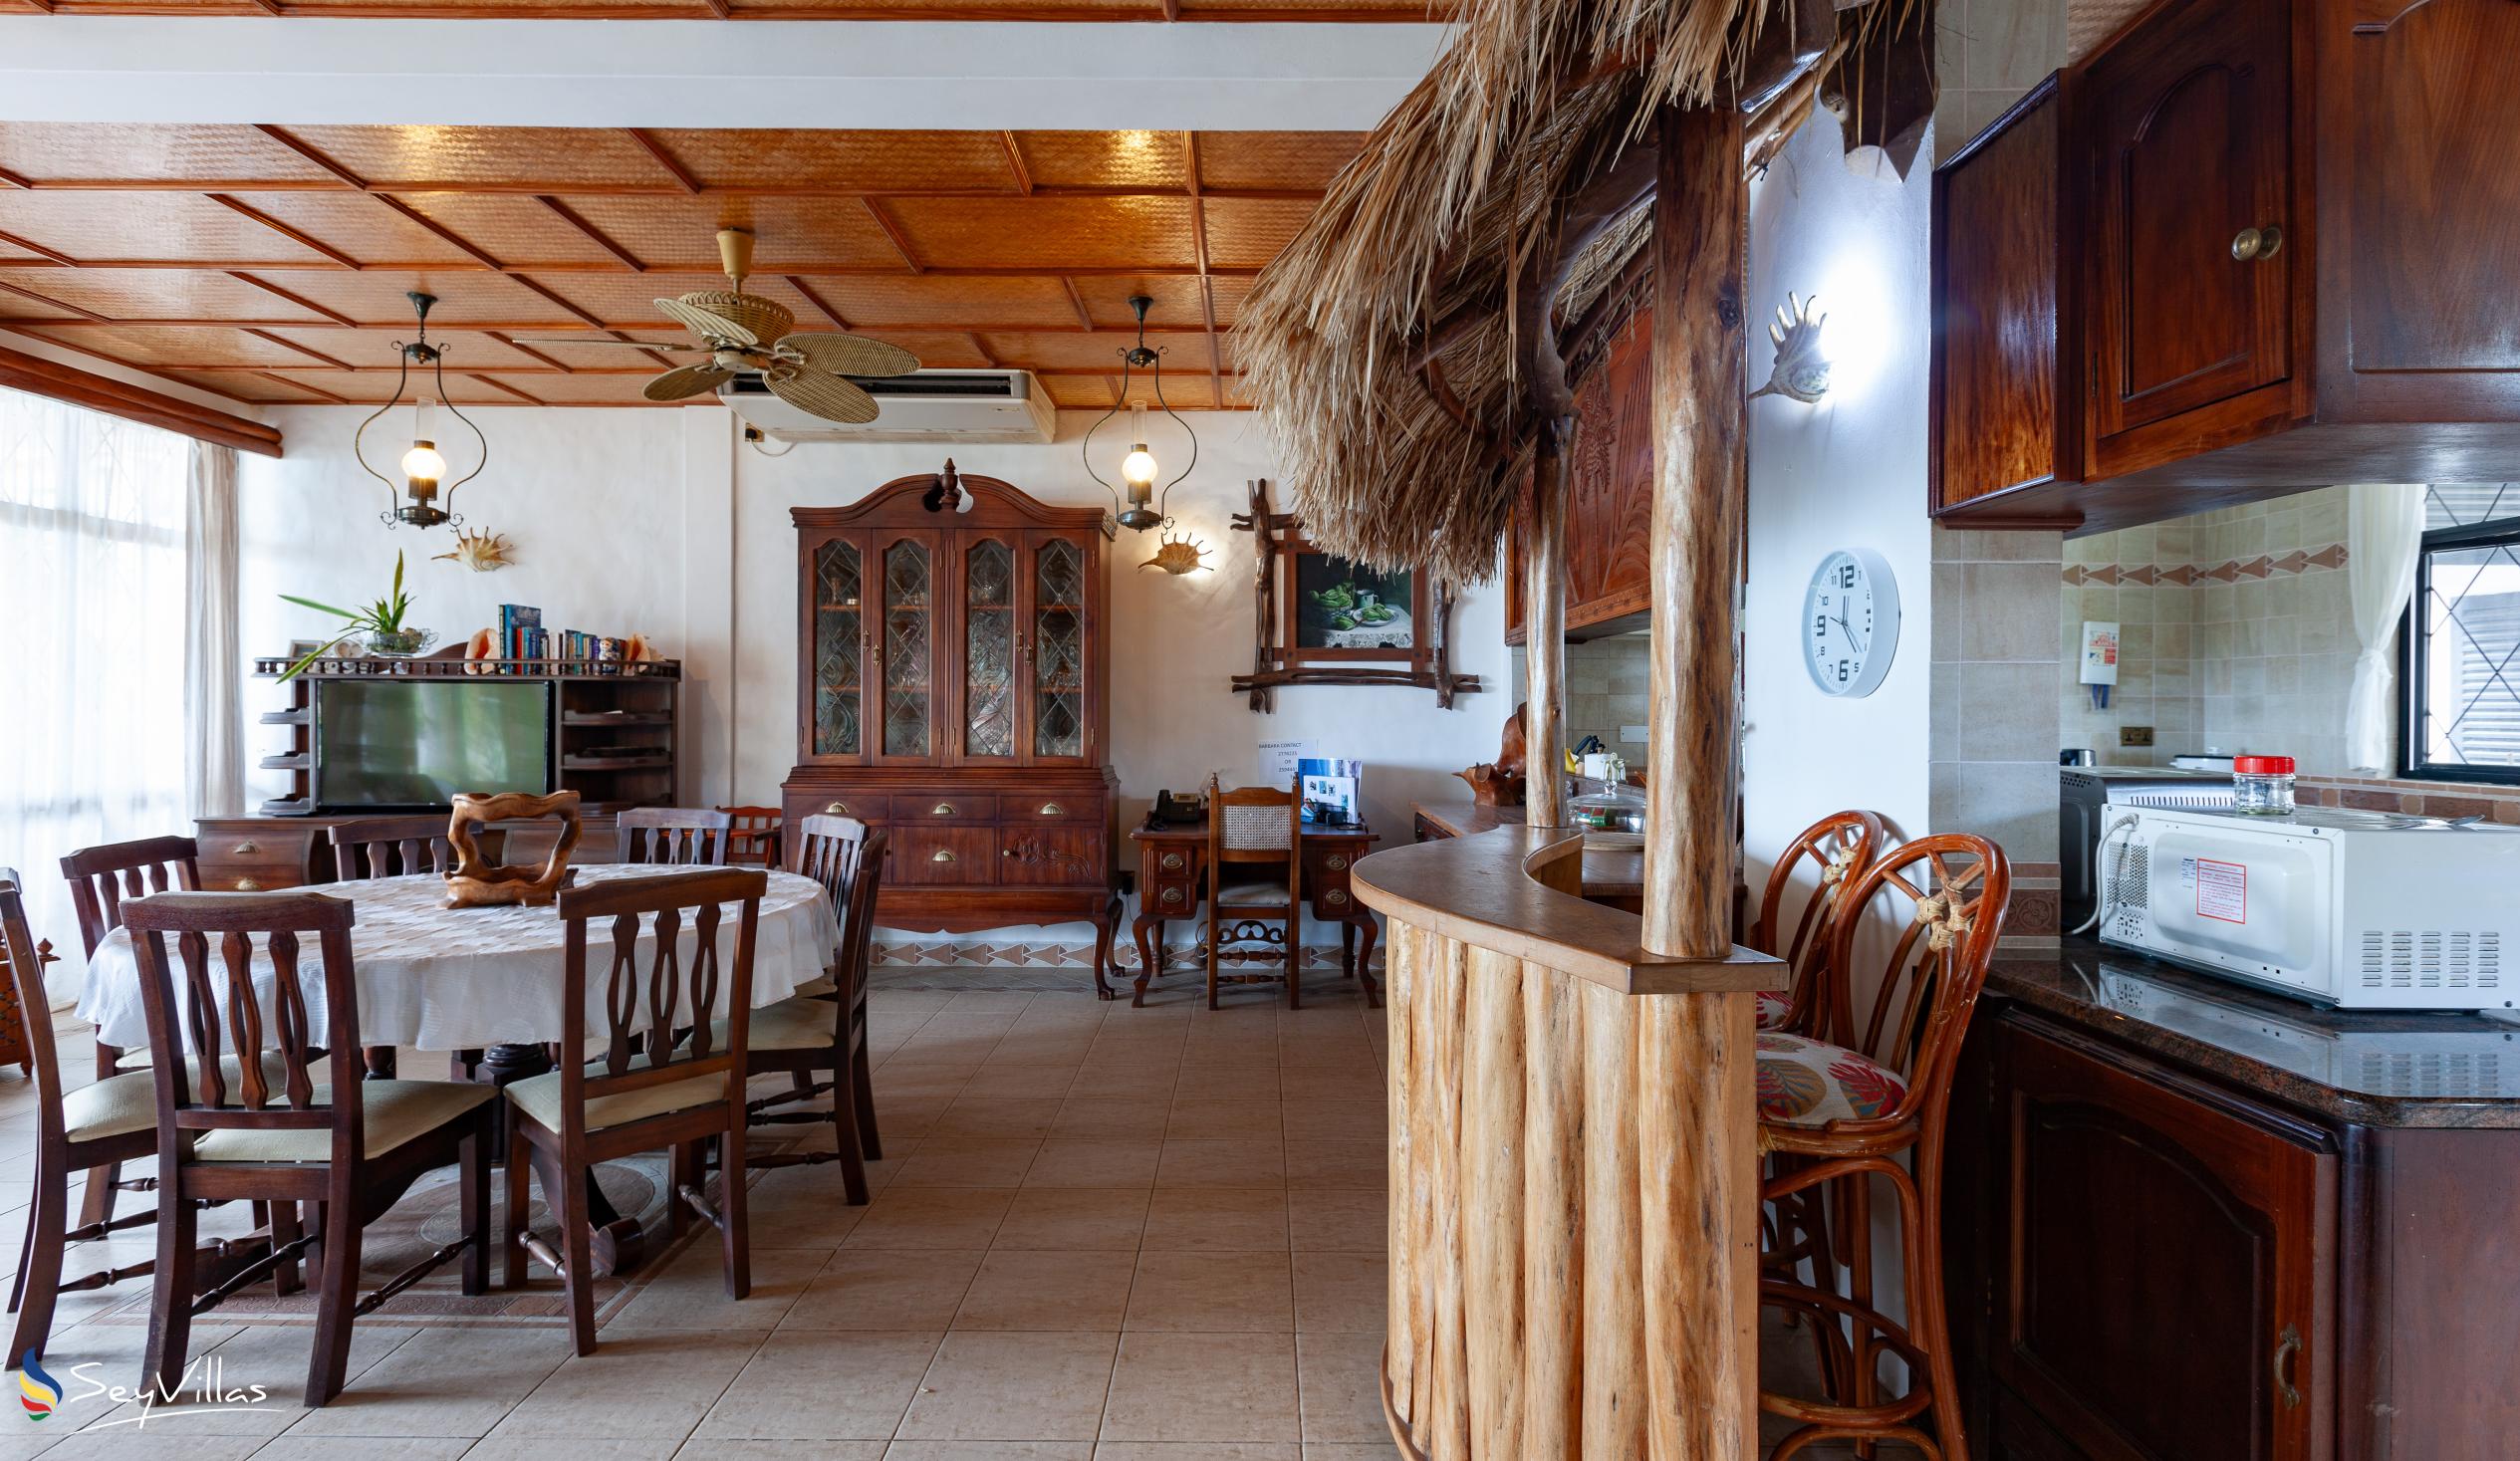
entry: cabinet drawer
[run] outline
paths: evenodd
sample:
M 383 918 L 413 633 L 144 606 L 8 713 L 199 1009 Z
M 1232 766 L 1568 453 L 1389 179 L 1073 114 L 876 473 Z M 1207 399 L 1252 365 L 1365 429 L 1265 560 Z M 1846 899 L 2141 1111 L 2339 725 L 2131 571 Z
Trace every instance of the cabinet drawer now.
M 311 860 L 319 855 L 320 829 L 298 826 L 220 827 L 210 823 L 197 826 L 198 863 L 203 889 L 218 891 L 276 890 L 300 886 L 318 878 L 331 880 L 329 842 L 320 851 L 327 863 L 319 872 Z
M 1314 916 L 1326 919 L 1346 918 L 1356 913 L 1359 906 L 1350 887 L 1342 879 L 1331 885 L 1308 884 L 1305 892 Z
M 891 800 L 884 795 L 840 791 L 794 800 L 788 809 L 789 818 L 797 820 L 816 815 L 846 817 L 869 823 L 880 823 L 888 816 Z
M 1020 795 L 1002 794 L 996 798 L 995 818 L 1001 826 L 1013 829 L 1029 824 L 1050 823 L 1091 824 L 1105 822 L 1107 818 L 1104 798 L 1097 794 L 1053 793 Z
M 1142 896 L 1142 910 L 1163 917 L 1183 916 L 1196 906 L 1201 890 L 1187 879 L 1167 879 L 1148 885 Z
M 985 827 L 929 827 L 912 824 L 891 828 L 890 857 L 885 870 L 886 882 L 908 885 L 994 883 L 1000 876 L 996 830 Z
M 985 792 L 946 788 L 929 791 L 903 791 L 889 794 L 888 825 L 907 827 L 920 825 L 993 824 L 997 819 L 997 798 Z
M 1008 825 L 999 830 L 999 879 L 1008 884 L 1047 885 L 1099 884 L 1109 882 L 1108 857 L 1101 829 L 1071 825 L 1032 826 Z

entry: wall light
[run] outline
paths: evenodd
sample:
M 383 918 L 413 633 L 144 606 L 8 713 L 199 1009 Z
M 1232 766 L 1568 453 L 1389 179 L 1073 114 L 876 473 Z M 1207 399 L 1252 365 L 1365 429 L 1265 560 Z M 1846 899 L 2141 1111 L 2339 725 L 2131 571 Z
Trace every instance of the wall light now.
M 1125 369 L 1114 406 L 1086 431 L 1081 448 L 1088 473 L 1112 494 L 1118 525 L 1137 532 L 1158 527 L 1169 521 L 1165 507 L 1170 487 L 1185 479 L 1196 463 L 1198 444 L 1195 432 L 1164 400 L 1161 382 L 1161 352 L 1147 348 L 1144 342 L 1145 319 L 1153 300 L 1140 294 L 1129 300 L 1137 322 L 1136 346 L 1120 352 Z M 1154 487 L 1160 469 L 1146 441 L 1146 404 L 1142 398 L 1133 398 L 1130 388 L 1133 373 L 1143 369 L 1156 404 L 1180 426 L 1190 441 L 1189 464 L 1163 487 L 1160 499 Z M 1131 414 L 1132 446 L 1119 465 L 1128 500 L 1123 504 L 1121 491 L 1094 469 L 1093 442 L 1096 431 L 1122 408 L 1125 401 Z
M 427 314 L 436 301 L 432 295 L 416 291 L 407 293 L 418 321 L 416 337 L 408 344 L 396 342 L 401 364 L 393 395 L 361 423 L 354 435 L 354 455 L 365 470 L 388 487 L 388 508 L 379 518 L 389 527 L 405 524 L 424 529 L 442 524 L 462 525 L 461 517 L 450 512 L 452 493 L 487 466 L 487 440 L 476 426 L 448 401 L 445 410 L 475 436 L 481 459 L 470 473 L 440 489 L 449 466 L 437 443 L 436 408 L 445 395 L 442 374 L 443 348 L 430 345 L 425 338 Z M 366 458 L 364 439 L 366 430 L 401 402 L 414 364 L 429 368 L 435 393 L 418 393 L 413 396 L 410 443 L 397 462 L 404 480 L 400 487 Z

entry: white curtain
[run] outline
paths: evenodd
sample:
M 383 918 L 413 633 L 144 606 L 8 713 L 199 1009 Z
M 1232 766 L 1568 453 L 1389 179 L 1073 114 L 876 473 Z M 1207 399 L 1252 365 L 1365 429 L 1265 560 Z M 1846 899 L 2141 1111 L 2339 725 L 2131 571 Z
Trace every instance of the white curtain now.
M 243 812 L 243 771 L 237 590 L 238 566 L 237 457 L 231 446 L 196 441 L 191 444 L 186 509 L 186 638 L 183 686 L 186 758 L 185 805 L 194 816 L 234 816 Z
M 57 860 L 77 847 L 185 831 L 186 509 L 189 441 L 181 435 L 0 388 L 0 633 L 5 633 L 5 692 L 0 692 L 0 865 L 15 865 L 26 879 L 32 930 L 77 961 L 78 933 Z
M 2348 487 L 2348 578 L 2353 620 L 2361 649 L 2349 696 L 2345 733 L 2347 767 L 2358 773 L 2394 775 L 2397 712 L 2393 642 L 2412 592 L 2424 523 L 2425 488 L 2419 484 L 2354 484 Z

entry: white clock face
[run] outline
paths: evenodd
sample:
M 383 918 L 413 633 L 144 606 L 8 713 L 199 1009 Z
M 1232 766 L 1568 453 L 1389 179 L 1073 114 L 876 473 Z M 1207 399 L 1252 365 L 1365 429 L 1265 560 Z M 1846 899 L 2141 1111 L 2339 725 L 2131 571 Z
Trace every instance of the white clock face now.
M 1823 558 L 1807 589 L 1801 631 L 1805 664 L 1815 684 L 1827 695 L 1858 696 L 1870 694 L 1885 678 L 1894 653 L 1900 623 L 1895 582 L 1886 561 L 1868 549 L 1835 550 Z

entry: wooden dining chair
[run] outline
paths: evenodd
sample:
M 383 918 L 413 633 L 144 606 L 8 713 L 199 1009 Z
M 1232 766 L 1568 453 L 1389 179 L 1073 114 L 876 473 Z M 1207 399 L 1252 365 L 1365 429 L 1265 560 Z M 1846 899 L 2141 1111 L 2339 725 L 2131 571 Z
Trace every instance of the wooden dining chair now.
M 1863 1022 L 1836 1043 L 1776 1030 L 1757 1035 L 1755 1063 L 1761 1154 L 1794 1160 L 1770 1164 L 1761 1196 L 1778 1203 L 1826 1183 L 1845 1193 L 1844 1227 L 1853 1235 L 1843 1284 L 1832 1271 L 1809 1284 L 1768 1272 L 1760 1285 L 1761 1303 L 1811 1325 L 1823 1346 L 1824 1399 L 1811 1400 L 1760 1387 L 1761 1408 L 1802 1423 L 1772 1453 L 1783 1457 L 1819 1440 L 1901 1441 L 1955 1461 L 1966 1461 L 1942 1274 L 1943 1139 L 1954 1066 L 2002 930 L 2009 899 L 2009 866 L 2000 847 L 1972 835 L 1935 835 L 1907 843 L 1853 879 L 1829 932 L 1833 970 L 1852 979 L 1858 945 L 1877 899 L 1905 914 Z M 1894 1194 L 1902 1247 L 1903 1324 L 1877 1308 L 1870 1241 L 1872 1194 L 1877 1179 Z M 1884 1398 L 1880 1367 L 1886 1353 L 1902 1359 L 1909 1377 L 1901 1393 Z M 1931 1437 L 1913 1423 L 1930 1411 Z
M 104 938 L 123 924 L 122 907 L 126 901 L 168 890 L 197 890 L 200 885 L 197 843 L 191 838 L 161 837 L 76 850 L 61 859 L 61 869 L 69 884 L 85 955 L 92 960 Z M 118 1166 L 111 1164 L 90 1173 L 82 1203 L 81 1226 L 111 1221 L 118 1191 L 136 1190 L 122 1183 Z M 100 1040 L 95 1045 L 95 1074 L 100 1081 L 122 1072 L 126 1058 L 143 1064 L 146 1054 L 113 1047 Z
M 595 1165 L 641 1151 L 672 1150 L 674 1194 L 668 1201 L 670 1230 L 680 1236 L 686 1205 L 720 1230 L 727 1297 L 740 1300 L 750 1293 L 745 1200 L 746 1070 L 755 934 L 768 874 L 760 870 L 714 869 L 610 880 L 564 889 L 557 902 L 565 932 L 562 1051 L 586 1051 L 593 1035 L 603 1054 L 509 1086 L 505 1284 L 522 1286 L 528 1253 L 559 1273 L 565 1285 L 576 1353 L 594 1353 L 593 1278 L 586 1181 Z M 529 1230 L 529 1166 L 562 1236 L 557 1247 Z M 701 1145 L 716 1142 L 723 1183 L 714 1207 L 703 1192 Z M 599 983 L 589 967 L 590 923 L 600 921 L 605 967 Z M 738 904 L 731 958 L 722 954 L 726 903 Z M 590 985 L 597 989 L 601 1026 L 590 1027 Z
M 829 999 L 842 997 L 842 972 L 852 961 L 859 977 L 846 994 L 857 1049 L 862 1053 L 852 1076 L 858 1088 L 854 1101 L 863 1158 L 881 1161 L 882 1154 L 872 1087 L 871 1060 L 865 1057 L 876 891 L 868 891 L 863 909 L 854 904 L 854 881 L 863 858 L 873 855 L 876 890 L 888 857 L 888 838 L 874 842 L 870 852 L 870 828 L 856 819 L 818 813 L 800 821 L 792 846 L 797 850 L 794 870 L 821 883 L 842 927 L 841 946 L 835 950 L 832 971 L 797 993 Z
M 716 810 L 730 817 L 729 851 L 726 860 L 729 864 L 777 867 L 783 866 L 783 808 L 767 806 L 719 806 Z
M 1257 787 L 1223 791 L 1216 776 L 1209 781 L 1206 861 L 1208 915 L 1205 933 L 1208 1008 L 1217 1009 L 1219 983 L 1269 983 L 1284 978 L 1289 1009 L 1301 1009 L 1301 800 L 1295 788 Z M 1283 938 L 1284 974 L 1224 973 L 1220 968 L 1223 946 L 1230 942 L 1266 943 L 1278 936 Z M 1280 922 L 1283 935 L 1270 934 L 1264 924 Z
M 618 817 L 617 862 L 667 865 L 728 865 L 734 820 L 724 811 L 674 808 L 637 808 L 624 811 Z
M 338 1395 L 346 1379 L 353 1324 L 444 1263 L 461 1257 L 463 1293 L 478 1296 L 487 1290 L 489 1138 L 496 1091 L 484 1085 L 362 1079 L 352 901 L 310 893 L 172 893 L 126 903 L 150 1041 L 158 1169 L 157 1252 L 144 1374 L 169 1393 L 185 1381 L 191 1321 L 252 1282 L 320 1252 L 316 1321 L 304 1403 L 320 1407 Z M 366 1296 L 360 1293 L 362 1237 L 423 1174 L 456 1165 L 462 1233 Z M 269 1251 L 203 1291 L 195 1270 L 198 1204 L 234 1198 L 266 1202 L 276 1217 L 304 1203 L 313 1215 L 302 1235 L 276 1222 Z M 310 941 L 320 954 L 320 975 L 302 957 Z
M 335 825 L 329 832 L 338 880 L 348 882 L 426 872 L 443 874 L 452 869 L 456 857 L 448 836 L 448 818 L 440 814 L 413 815 L 358 819 Z
M 828 853 L 848 852 L 849 870 L 826 885 L 842 918 L 842 941 L 829 977 L 829 993 L 807 993 L 752 1011 L 746 1072 L 752 1076 L 788 1074 L 795 1089 L 747 1102 L 751 1121 L 764 1124 L 812 1124 L 828 1119 L 835 1130 L 833 1151 L 783 1152 L 751 1158 L 756 1167 L 842 1162 L 846 1198 L 853 1206 L 868 1203 L 865 1142 L 871 1129 L 872 1085 L 865 1016 L 865 991 L 871 927 L 888 837 L 848 819 L 817 816 L 799 828 L 811 851 L 817 845 Z M 829 1111 L 778 1111 L 777 1107 L 826 1096 L 832 1100 Z M 829 1081 L 814 1081 L 816 1072 L 832 1072 Z M 815 825 L 848 823 L 848 829 Z

